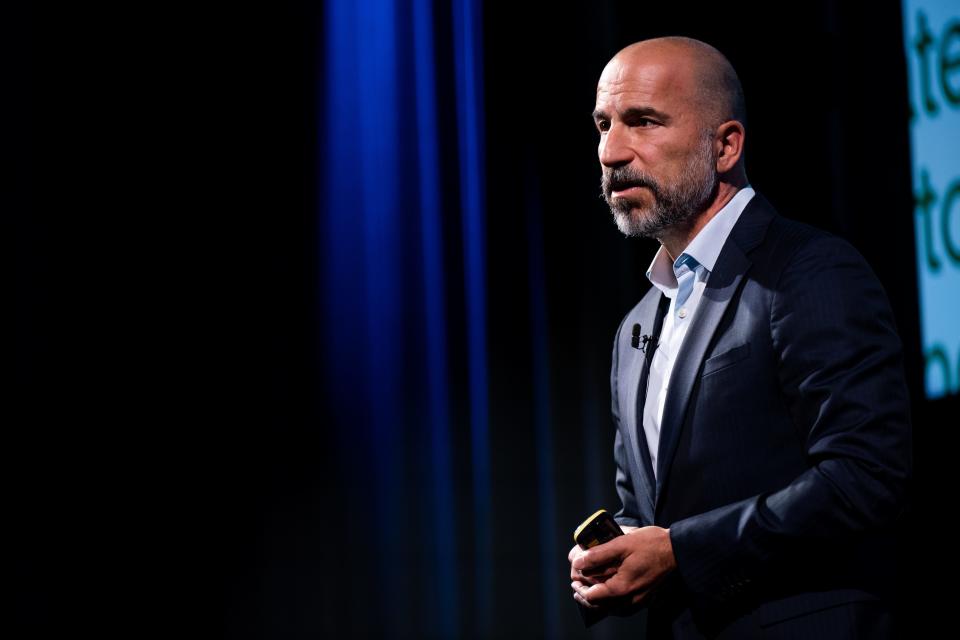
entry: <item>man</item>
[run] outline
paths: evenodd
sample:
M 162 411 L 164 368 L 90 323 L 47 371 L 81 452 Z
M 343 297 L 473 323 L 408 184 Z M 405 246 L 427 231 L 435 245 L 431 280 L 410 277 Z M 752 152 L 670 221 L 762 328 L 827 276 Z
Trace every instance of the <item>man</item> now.
M 616 486 L 622 505 L 614 517 L 627 534 L 586 551 L 574 546 L 569 555 L 575 601 L 597 612 L 628 615 L 645 608 L 650 638 L 808 638 L 891 637 L 896 575 L 894 526 L 905 507 L 912 464 L 912 438 L 899 341 L 886 295 L 870 268 L 849 242 L 778 214 L 764 197 L 750 188 L 744 167 L 745 109 L 739 81 L 727 58 L 705 42 L 675 37 L 640 41 L 620 51 L 606 66 L 598 83 L 595 113 L 604 195 L 623 234 L 656 238 L 661 245 L 646 275 L 654 285 L 622 321 L 614 339 L 611 387 L 615 433 Z

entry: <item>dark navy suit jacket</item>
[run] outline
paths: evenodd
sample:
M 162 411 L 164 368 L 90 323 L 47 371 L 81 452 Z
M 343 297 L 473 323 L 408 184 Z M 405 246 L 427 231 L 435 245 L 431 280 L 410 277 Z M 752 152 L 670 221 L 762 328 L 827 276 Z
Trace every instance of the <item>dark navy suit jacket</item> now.
M 794 637 L 845 638 L 864 633 L 874 638 L 888 635 L 895 588 L 896 522 L 905 509 L 912 470 L 912 437 L 900 342 L 885 291 L 861 255 L 844 239 L 779 215 L 759 192 L 745 208 L 722 249 L 678 355 L 663 413 L 656 483 L 641 423 L 651 349 L 644 353 L 630 345 L 633 324 L 657 335 L 669 300 L 654 286 L 624 318 L 615 336 L 611 377 L 612 408 L 615 424 L 616 486 L 622 505 L 614 517 L 622 525 L 668 527 L 678 566 L 646 604 L 650 637 L 702 638 Z

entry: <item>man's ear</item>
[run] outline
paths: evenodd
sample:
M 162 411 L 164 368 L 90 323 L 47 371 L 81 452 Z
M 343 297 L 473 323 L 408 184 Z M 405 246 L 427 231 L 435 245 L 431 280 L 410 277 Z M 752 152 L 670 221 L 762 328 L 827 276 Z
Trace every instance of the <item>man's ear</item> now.
M 731 171 L 737 164 L 743 154 L 745 131 L 741 122 L 734 120 L 723 122 L 718 128 L 716 140 L 719 147 L 719 152 L 717 158 L 717 171 L 722 174 Z

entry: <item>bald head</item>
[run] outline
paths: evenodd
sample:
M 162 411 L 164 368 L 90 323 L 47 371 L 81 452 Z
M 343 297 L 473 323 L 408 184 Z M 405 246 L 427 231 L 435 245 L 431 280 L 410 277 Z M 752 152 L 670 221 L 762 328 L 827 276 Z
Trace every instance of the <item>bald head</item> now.
M 681 36 L 668 36 L 639 41 L 620 50 L 611 60 L 607 67 L 615 63 L 630 66 L 638 63 L 656 61 L 670 68 L 671 72 L 683 76 L 682 80 L 691 98 L 699 105 L 706 127 L 712 128 L 727 120 L 737 120 L 746 127 L 746 113 L 744 96 L 740 81 L 731 63 L 720 51 L 705 42 Z

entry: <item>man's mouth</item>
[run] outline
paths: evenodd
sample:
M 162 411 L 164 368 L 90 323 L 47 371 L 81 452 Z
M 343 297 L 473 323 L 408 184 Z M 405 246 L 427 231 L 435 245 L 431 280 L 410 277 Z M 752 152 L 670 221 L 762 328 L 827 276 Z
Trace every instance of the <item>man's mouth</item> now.
M 611 190 L 611 198 L 623 197 L 631 195 L 639 191 L 642 187 L 642 185 L 623 185 L 615 188 Z

